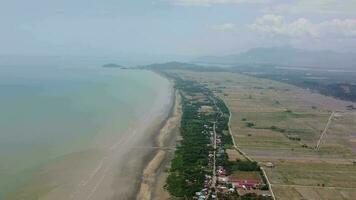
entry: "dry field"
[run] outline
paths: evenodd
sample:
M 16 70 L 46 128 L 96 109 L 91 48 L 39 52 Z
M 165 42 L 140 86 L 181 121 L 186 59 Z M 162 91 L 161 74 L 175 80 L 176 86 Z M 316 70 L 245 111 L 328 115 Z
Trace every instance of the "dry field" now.
M 235 173 L 230 176 L 231 177 L 232 177 L 236 179 L 240 179 L 253 180 L 257 180 L 262 182 L 261 175 L 260 176 L 259 172 L 249 172 L 243 171 L 239 171 Z
M 206 72 L 174 71 L 183 78 L 196 80 L 205 84 L 210 88 L 226 102 L 232 114 L 231 123 L 233 134 L 237 143 L 242 150 L 254 159 L 260 162 L 272 162 L 275 167 L 266 170 L 277 199 L 289 200 L 300 199 L 331 199 L 356 199 L 356 113 L 347 111 L 346 106 L 353 103 L 339 100 L 321 95 L 283 83 L 264 79 L 260 79 L 238 74 L 219 72 Z M 319 151 L 315 148 L 333 111 L 335 112 L 326 131 L 320 142 Z

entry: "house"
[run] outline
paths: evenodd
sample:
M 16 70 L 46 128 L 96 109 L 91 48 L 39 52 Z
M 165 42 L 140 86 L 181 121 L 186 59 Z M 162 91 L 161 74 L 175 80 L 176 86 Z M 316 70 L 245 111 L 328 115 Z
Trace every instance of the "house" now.
M 237 179 L 233 178 L 229 178 L 229 182 L 235 187 L 237 188 L 250 189 L 255 188 L 261 183 L 257 180 L 252 180 L 254 179 L 249 180 Z
M 229 188 L 228 192 L 229 191 L 231 193 L 235 192 L 235 189 L 233 188 Z
M 218 178 L 218 182 L 221 183 L 227 183 L 229 179 L 227 178 L 229 177 L 223 176 L 219 176 Z
M 275 165 L 271 162 L 267 162 L 265 165 L 266 167 L 273 168 L 274 166 Z
M 199 196 L 199 198 L 197 199 L 201 200 L 205 200 L 207 198 L 204 196 Z
M 219 192 L 223 193 L 227 193 L 228 192 L 228 188 L 226 186 L 218 185 L 217 189 L 218 189 Z
M 217 174 L 220 176 L 226 176 L 227 175 L 226 171 L 223 167 L 219 166 L 217 170 Z

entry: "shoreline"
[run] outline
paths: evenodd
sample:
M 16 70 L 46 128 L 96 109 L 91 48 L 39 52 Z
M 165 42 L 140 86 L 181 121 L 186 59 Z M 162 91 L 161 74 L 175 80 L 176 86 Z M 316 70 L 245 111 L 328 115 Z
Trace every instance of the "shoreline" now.
M 171 199 L 171 196 L 167 190 L 166 191 L 164 187 L 166 184 L 166 180 L 168 176 L 170 167 L 171 167 L 171 162 L 174 157 L 175 153 L 175 149 L 180 139 L 180 125 L 182 113 L 181 104 L 181 99 L 179 99 L 177 106 L 177 116 L 178 118 L 175 124 L 175 126 L 170 129 L 170 132 L 168 137 L 166 140 L 166 146 L 172 147 L 172 149 L 166 151 L 166 154 L 159 167 L 156 171 L 156 178 L 152 186 L 151 192 L 152 194 L 152 198 L 150 199 L 159 200 L 166 200 Z M 179 94 L 177 91 L 178 95 L 178 98 L 182 98 L 179 95 Z
M 169 165 L 171 159 L 174 154 L 175 146 L 177 138 L 179 132 L 178 129 L 180 124 L 181 112 L 181 105 L 179 92 L 175 89 L 173 89 L 172 101 L 172 105 L 169 114 L 166 119 L 161 125 L 158 134 L 154 136 L 154 140 L 153 142 L 158 150 L 153 153 L 154 154 L 151 158 L 147 163 L 142 171 L 142 179 L 137 191 L 136 200 L 165 199 L 169 198 L 168 192 L 164 190 L 165 179 L 166 175 L 165 170 Z
M 116 169 L 110 170 L 111 178 L 111 185 L 106 187 L 112 190 L 106 190 L 103 188 L 97 188 L 100 190 L 99 194 L 104 194 L 109 192 L 113 192 L 109 199 L 135 199 L 139 191 L 143 176 L 143 172 L 148 164 L 156 154 L 157 138 L 157 133 L 161 131 L 172 114 L 174 108 L 175 98 L 175 90 L 171 81 L 167 79 L 168 84 L 167 97 L 164 104 L 158 104 L 154 107 L 160 107 L 161 112 L 151 115 L 147 115 L 143 123 L 144 127 L 139 126 L 134 128 L 134 132 L 127 136 L 129 138 L 126 142 L 130 143 L 130 137 L 138 132 L 139 138 L 127 147 L 129 151 L 123 154 L 118 149 L 124 150 L 121 143 L 113 153 L 117 155 L 113 157 L 119 157 L 120 166 Z M 89 199 L 89 200 L 98 198 L 94 197 Z M 167 78 L 160 76 L 165 79 Z

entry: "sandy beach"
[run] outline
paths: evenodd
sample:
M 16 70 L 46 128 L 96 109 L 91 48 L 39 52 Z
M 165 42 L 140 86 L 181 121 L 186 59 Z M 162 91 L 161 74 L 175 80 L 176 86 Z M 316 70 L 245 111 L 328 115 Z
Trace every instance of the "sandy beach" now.
M 170 115 L 160 130 L 155 142 L 158 148 L 153 157 L 144 169 L 143 174 L 142 181 L 140 185 L 140 189 L 137 196 L 137 200 L 164 199 L 169 199 L 169 194 L 164 189 L 165 180 L 167 175 L 166 170 L 169 167 L 170 161 L 173 155 L 178 134 L 179 130 L 179 126 L 182 112 L 181 109 L 180 95 L 179 95 L 178 91 L 175 91 L 175 102 L 170 113 Z

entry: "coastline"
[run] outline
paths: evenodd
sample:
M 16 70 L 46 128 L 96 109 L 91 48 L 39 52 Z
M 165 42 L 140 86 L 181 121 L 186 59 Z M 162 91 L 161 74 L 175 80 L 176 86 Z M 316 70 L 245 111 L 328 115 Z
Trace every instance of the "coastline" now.
M 169 172 L 169 171 L 171 164 L 171 160 L 173 159 L 175 152 L 175 148 L 180 139 L 180 124 L 181 120 L 182 112 L 181 98 L 179 93 L 177 90 L 177 98 L 179 98 L 180 99 L 175 102 L 177 103 L 175 108 L 176 112 L 175 111 L 176 119 L 174 126 L 175 127 L 171 127 L 168 138 L 166 140 L 166 146 L 172 147 L 173 148 L 167 151 L 166 150 L 166 155 L 164 159 L 162 161 L 160 166 L 157 170 L 156 173 L 156 177 L 155 181 L 152 186 L 152 199 L 157 200 L 164 200 L 171 199 L 171 196 L 168 191 L 164 189 Z
M 181 98 L 178 91 L 174 89 L 173 94 L 172 101 L 172 105 L 168 116 L 164 122 L 162 123 L 158 133 L 155 137 L 154 142 L 156 150 L 151 158 L 147 163 L 142 171 L 142 179 L 137 193 L 136 200 L 164 199 L 168 199 L 170 196 L 168 192 L 164 190 L 165 180 L 167 176 L 167 169 L 174 154 L 175 147 L 179 130 L 180 120 L 182 112 L 181 109 Z
M 157 138 L 157 133 L 161 131 L 171 115 L 174 107 L 175 99 L 175 91 L 172 82 L 168 79 L 168 89 L 165 94 L 167 96 L 163 102 L 158 102 L 153 106 L 155 109 L 159 109 L 159 112 L 154 112 L 145 116 L 142 122 L 142 125 L 138 124 L 131 130 L 131 134 L 126 136 L 124 140 L 112 146 L 113 150 L 112 152 L 114 158 L 109 159 L 113 159 L 114 163 L 113 162 L 108 173 L 106 173 L 112 177 L 106 177 L 103 182 L 102 187 L 95 187 L 97 190 L 94 195 L 89 198 L 71 198 L 76 200 L 79 199 L 87 200 L 107 198 L 112 200 L 117 199 L 135 199 L 140 189 L 144 170 L 148 164 L 156 154 Z M 167 78 L 160 76 L 165 79 Z

